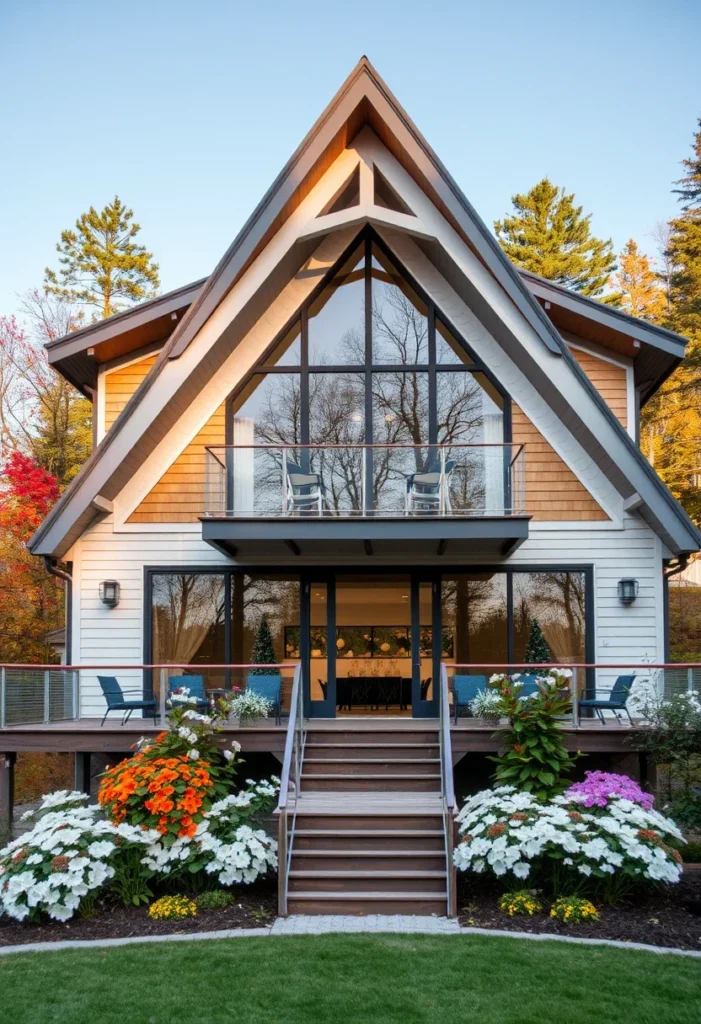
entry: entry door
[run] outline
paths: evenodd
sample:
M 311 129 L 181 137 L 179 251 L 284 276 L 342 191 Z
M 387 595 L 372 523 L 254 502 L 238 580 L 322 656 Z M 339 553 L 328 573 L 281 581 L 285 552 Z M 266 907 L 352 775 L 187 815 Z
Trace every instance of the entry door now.
M 416 575 L 412 577 L 411 597 L 412 607 L 412 718 L 438 717 L 439 703 L 441 651 L 441 614 L 439 578 L 434 575 Z

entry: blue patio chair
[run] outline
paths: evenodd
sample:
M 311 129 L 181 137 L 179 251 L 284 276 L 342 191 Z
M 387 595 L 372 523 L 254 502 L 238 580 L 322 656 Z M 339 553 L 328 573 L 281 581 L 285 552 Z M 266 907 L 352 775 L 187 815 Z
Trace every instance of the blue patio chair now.
M 250 673 L 247 678 L 247 689 L 256 694 L 266 699 L 270 702 L 275 713 L 275 718 L 276 726 L 280 724 L 281 707 L 282 697 L 282 678 L 279 674 L 261 675 L 257 675 Z
M 427 466 L 426 472 L 407 474 L 406 479 L 405 507 L 407 512 L 416 511 L 438 512 L 440 508 L 441 494 L 441 469 L 439 460 L 435 460 Z M 448 460 L 445 464 L 445 477 L 448 482 L 456 466 L 456 460 Z M 446 484 L 446 503 L 448 512 L 450 504 L 447 483 Z
M 519 696 L 529 697 L 538 691 L 538 685 L 537 683 L 538 675 L 534 673 L 519 673 L 519 678 L 517 681 L 521 683 L 522 687 Z
M 112 676 L 97 676 L 107 704 L 107 709 L 100 723 L 102 727 L 110 711 L 123 711 L 122 726 L 128 721 L 134 710 L 141 710 L 148 711 L 156 725 L 157 713 L 157 703 L 153 695 L 147 697 L 142 689 L 138 689 L 123 691 L 116 677 Z M 125 699 L 125 694 L 133 693 L 141 695 L 139 699 L 131 700 Z
M 196 706 L 198 710 L 207 712 L 211 709 L 210 701 L 205 689 L 203 676 L 199 675 L 184 675 L 180 676 L 170 676 L 168 679 L 168 697 L 170 698 L 174 692 L 183 687 L 189 688 L 190 697 L 196 698 Z
M 636 674 L 618 676 L 611 691 L 597 691 L 603 693 L 608 692 L 607 699 L 601 699 L 596 697 L 579 700 L 579 708 L 589 708 L 594 710 L 603 723 L 607 723 L 603 712 L 607 710 L 614 712 L 618 721 L 618 711 L 625 711 L 628 716 L 631 725 L 635 724 L 626 703 L 636 675 Z
M 458 715 L 461 708 L 467 708 L 469 704 L 477 695 L 480 690 L 486 690 L 488 686 L 486 675 L 454 675 L 452 681 L 452 685 L 454 712 L 454 719 L 457 724 Z

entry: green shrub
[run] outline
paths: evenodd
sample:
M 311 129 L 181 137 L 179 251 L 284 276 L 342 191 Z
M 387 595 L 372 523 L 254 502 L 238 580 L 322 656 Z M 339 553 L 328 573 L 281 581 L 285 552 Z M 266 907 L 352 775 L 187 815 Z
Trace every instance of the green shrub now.
M 235 902 L 232 893 L 220 889 L 202 893 L 197 899 L 197 905 L 199 910 L 224 910 L 229 908 Z
M 559 718 L 571 711 L 571 698 L 568 691 L 572 671 L 564 669 L 553 669 L 537 678 L 537 692 L 527 698 L 521 698 L 522 683 L 518 676 L 496 675 L 491 677 L 489 685 L 501 695 L 502 714 L 508 715 L 509 727 L 498 731 L 503 749 L 498 755 L 488 758 L 496 763 L 495 781 L 497 786 L 510 785 L 532 794 L 540 800 L 549 800 L 567 787 L 568 781 L 565 776 L 573 767 L 579 754 L 571 755 L 567 750 Z
M 691 841 L 681 847 L 681 853 L 684 863 L 701 863 L 701 841 Z

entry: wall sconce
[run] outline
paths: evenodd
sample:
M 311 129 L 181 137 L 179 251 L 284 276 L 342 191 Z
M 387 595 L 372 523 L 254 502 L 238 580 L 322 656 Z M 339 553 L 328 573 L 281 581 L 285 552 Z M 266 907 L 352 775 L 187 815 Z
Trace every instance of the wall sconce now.
M 637 579 L 621 579 L 618 583 L 618 594 L 621 604 L 626 605 L 632 604 L 637 598 L 639 590 L 639 584 Z
M 118 581 L 114 580 L 104 580 L 99 585 L 99 597 L 102 603 L 108 607 L 112 608 L 117 606 L 119 602 L 120 592 L 120 585 Z

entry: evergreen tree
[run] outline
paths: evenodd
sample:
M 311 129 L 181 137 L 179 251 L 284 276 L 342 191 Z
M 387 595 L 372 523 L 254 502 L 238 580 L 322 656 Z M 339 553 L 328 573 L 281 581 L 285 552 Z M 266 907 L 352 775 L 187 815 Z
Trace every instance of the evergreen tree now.
M 682 161 L 687 174 L 675 184 L 681 187 L 675 189 L 684 210 L 679 217 L 671 221 L 666 256 L 669 262 L 669 310 L 662 324 L 686 337 L 689 341 L 685 361 L 664 384 L 642 411 L 641 447 L 662 478 L 697 524 L 701 524 L 701 345 L 701 129 L 694 134 L 693 157 Z
M 668 326 L 686 336 L 692 343 L 692 350 L 688 355 L 692 357 L 698 375 L 701 370 L 701 360 L 699 352 L 701 345 L 701 119 L 699 119 L 699 131 L 694 134 L 693 157 L 682 162 L 687 174 L 675 184 L 681 186 L 674 190 L 679 196 L 683 209 L 681 216 L 672 220 L 668 251 L 672 265 L 670 284 L 670 294 L 671 308 Z
M 252 663 L 259 665 L 268 665 L 277 663 L 272 636 L 266 615 L 262 615 L 255 637 L 252 655 Z M 271 673 L 263 667 L 251 670 L 253 675 L 267 675 Z
M 99 212 L 93 207 L 79 217 L 73 230 L 64 230 L 56 247 L 59 254 L 59 271 L 45 268 L 45 290 L 66 300 L 97 308 L 96 319 L 107 317 L 123 308 L 124 302 L 131 303 L 153 296 L 159 286 L 158 266 L 153 260 L 152 254 L 134 240 L 141 227 L 133 221 L 133 211 L 129 209 L 116 197 Z
M 552 657 L 550 649 L 538 621 L 534 618 L 532 622 L 529 636 L 524 653 L 524 663 L 533 664 L 546 664 L 552 662 Z
M 651 266 L 648 256 L 640 251 L 635 241 L 630 239 L 619 255 L 619 272 L 614 276 L 622 295 L 621 306 L 626 312 L 652 322 L 659 323 L 666 313 L 666 301 L 665 294 L 660 285 L 658 276 Z
M 574 206 L 574 194 L 566 194 L 564 189 L 553 185 L 548 178 L 544 178 L 526 193 L 512 196 L 514 214 L 494 223 L 496 235 L 506 254 L 518 266 L 583 294 L 611 304 L 618 304 L 619 295 L 601 295 L 617 265 L 611 240 L 602 240 L 592 235 L 590 225 L 591 215 L 583 215 L 581 206 Z

